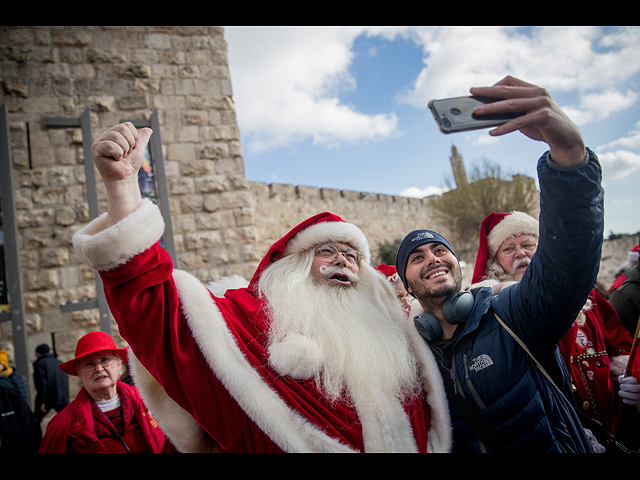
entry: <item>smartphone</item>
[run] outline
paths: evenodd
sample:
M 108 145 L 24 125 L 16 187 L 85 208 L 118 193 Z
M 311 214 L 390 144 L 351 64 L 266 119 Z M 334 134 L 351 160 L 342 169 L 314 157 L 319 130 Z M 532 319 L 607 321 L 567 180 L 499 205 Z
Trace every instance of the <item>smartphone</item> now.
M 446 134 L 477 129 L 488 128 L 498 126 L 508 122 L 512 119 L 525 114 L 527 112 L 522 112 L 481 115 L 475 115 L 473 112 L 474 107 L 484 104 L 504 100 L 500 98 L 496 98 L 479 96 L 463 96 L 429 101 L 428 105 L 441 131 Z

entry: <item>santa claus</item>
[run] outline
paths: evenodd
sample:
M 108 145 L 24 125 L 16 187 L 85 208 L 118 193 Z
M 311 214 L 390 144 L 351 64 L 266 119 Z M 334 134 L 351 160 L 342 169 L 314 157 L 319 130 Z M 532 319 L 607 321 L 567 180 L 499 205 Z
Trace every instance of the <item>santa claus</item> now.
M 119 125 L 102 134 L 93 145 L 93 156 L 107 187 L 109 210 L 73 236 L 79 258 L 101 273 L 109 306 L 132 351 L 133 374 L 147 404 L 169 438 L 180 451 L 277 452 L 447 452 L 451 443 L 450 423 L 441 378 L 431 351 L 407 320 L 390 284 L 371 267 L 368 242 L 359 228 L 330 213 L 321 213 L 302 222 L 271 247 L 246 288 L 228 290 L 221 299 L 188 273 L 174 269 L 169 255 L 157 244 L 164 230 L 161 214 L 151 202 L 140 200 L 133 179 L 151 132 L 147 128 L 139 132 L 130 124 Z

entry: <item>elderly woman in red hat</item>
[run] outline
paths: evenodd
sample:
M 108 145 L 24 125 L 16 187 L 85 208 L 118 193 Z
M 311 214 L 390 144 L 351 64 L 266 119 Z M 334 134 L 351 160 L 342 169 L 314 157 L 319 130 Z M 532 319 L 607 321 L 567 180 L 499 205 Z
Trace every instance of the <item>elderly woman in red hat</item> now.
M 82 387 L 75 399 L 49 422 L 40 449 L 40 453 L 159 453 L 165 451 L 175 451 L 145 405 L 137 389 L 119 381 L 120 369 L 127 358 L 127 348 L 118 348 L 111 336 L 104 332 L 89 332 L 79 340 L 76 349 L 75 358 L 61 364 L 60 368 L 69 375 L 79 377 Z

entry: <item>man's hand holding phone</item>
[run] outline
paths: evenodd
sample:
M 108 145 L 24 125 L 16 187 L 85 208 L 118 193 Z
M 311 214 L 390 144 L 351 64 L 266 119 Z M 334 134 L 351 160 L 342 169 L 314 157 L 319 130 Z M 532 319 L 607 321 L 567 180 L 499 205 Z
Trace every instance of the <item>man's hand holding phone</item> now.
M 477 87 L 471 88 L 470 93 L 474 96 L 498 98 L 502 100 L 476 105 L 473 110 L 474 117 L 480 119 L 484 116 L 490 115 L 525 113 L 508 120 L 490 131 L 490 135 L 499 136 L 518 130 L 530 138 L 547 143 L 550 147 L 551 157 L 555 163 L 566 166 L 572 165 L 580 162 L 585 158 L 586 150 L 582 137 L 578 128 L 562 110 L 545 89 L 510 76 L 508 76 L 490 87 Z

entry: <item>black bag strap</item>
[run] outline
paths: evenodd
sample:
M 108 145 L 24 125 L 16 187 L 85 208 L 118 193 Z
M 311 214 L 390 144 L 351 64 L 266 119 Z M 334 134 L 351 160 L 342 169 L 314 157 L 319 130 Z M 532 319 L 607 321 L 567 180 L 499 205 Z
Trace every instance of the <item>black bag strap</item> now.
M 454 392 L 450 381 L 445 379 L 444 382 L 448 399 L 450 403 L 462 417 L 470 428 L 474 431 L 480 440 L 494 453 L 504 453 L 509 450 L 507 445 L 479 414 L 468 402 L 461 394 Z
M 524 343 L 505 323 L 498 315 L 494 312 L 496 318 L 505 329 L 516 341 L 521 346 L 534 362 L 541 372 L 556 389 L 561 395 L 565 395 L 563 393 L 550 376 L 529 350 Z M 607 444 L 613 444 L 623 452 L 626 453 L 637 453 L 625 447 L 616 440 L 614 435 L 612 435 L 605 430 L 601 423 L 596 420 L 592 419 L 578 409 L 574 409 L 583 420 L 597 428 L 600 433 L 607 437 Z

